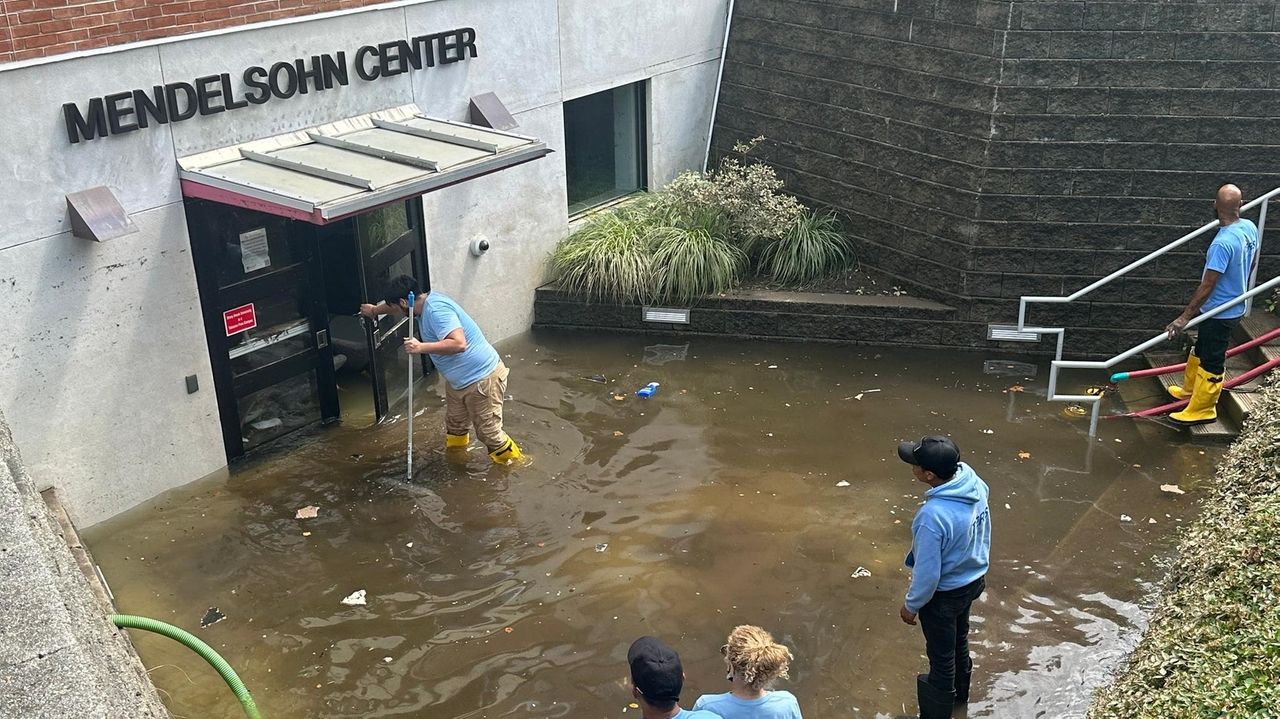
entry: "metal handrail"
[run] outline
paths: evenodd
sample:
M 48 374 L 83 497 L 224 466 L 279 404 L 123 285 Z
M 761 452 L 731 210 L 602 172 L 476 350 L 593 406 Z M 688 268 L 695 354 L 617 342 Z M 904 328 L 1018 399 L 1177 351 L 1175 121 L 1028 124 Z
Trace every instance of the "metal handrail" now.
M 1215 220 L 1150 253 L 1145 256 L 1067 296 L 1023 296 L 1020 300 L 1017 330 L 1021 332 L 1057 335 L 1055 358 L 1051 363 L 1047 400 L 1092 403 L 1089 437 L 1095 436 L 1101 404 L 1101 395 L 1060 395 L 1056 394 L 1058 374 L 1061 369 L 1107 369 L 1168 339 L 1168 332 L 1162 332 L 1139 344 L 1104 361 L 1067 361 L 1062 359 L 1065 334 L 1065 328 L 1026 327 L 1026 307 L 1031 303 L 1049 303 L 1064 304 L 1072 302 L 1220 225 L 1219 220 Z M 1258 228 L 1258 243 L 1249 282 L 1252 288 L 1228 302 L 1200 315 L 1189 322 L 1184 329 L 1188 329 L 1242 302 L 1246 302 L 1246 314 L 1251 310 L 1253 297 L 1262 292 L 1280 285 L 1280 275 L 1259 286 L 1254 286 L 1261 257 L 1262 238 L 1265 227 L 1268 201 L 1280 194 L 1280 186 L 1240 207 L 1241 214 L 1260 205 Z

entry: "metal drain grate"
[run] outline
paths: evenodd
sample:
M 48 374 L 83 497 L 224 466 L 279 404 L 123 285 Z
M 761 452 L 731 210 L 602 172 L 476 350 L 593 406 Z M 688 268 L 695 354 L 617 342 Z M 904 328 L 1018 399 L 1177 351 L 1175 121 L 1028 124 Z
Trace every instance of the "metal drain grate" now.
M 689 324 L 690 310 L 686 309 L 658 308 L 644 307 L 642 317 L 645 322 L 676 324 Z
M 1040 341 L 1041 336 L 1039 332 L 1019 331 L 1016 325 L 1006 325 L 992 324 L 988 326 L 987 339 L 999 341 L 1032 342 Z

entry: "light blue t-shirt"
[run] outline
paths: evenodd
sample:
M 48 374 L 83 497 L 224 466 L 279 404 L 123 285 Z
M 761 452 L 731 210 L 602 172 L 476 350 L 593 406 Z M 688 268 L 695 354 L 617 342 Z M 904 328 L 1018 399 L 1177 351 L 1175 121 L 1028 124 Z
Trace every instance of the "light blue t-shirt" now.
M 1208 250 L 1205 269 L 1222 273 L 1215 287 L 1201 308 L 1201 313 L 1206 313 L 1232 300 L 1245 292 L 1251 271 L 1254 257 L 1258 244 L 1258 234 L 1256 226 L 1250 220 L 1241 219 L 1231 224 L 1220 227 Z M 1241 302 L 1217 315 L 1216 319 L 1229 319 L 1241 317 L 1245 311 L 1245 303 Z
M 420 321 L 420 335 L 424 342 L 440 341 L 459 327 L 463 330 L 467 345 L 463 352 L 450 355 L 429 354 L 435 366 L 453 389 L 462 389 L 490 375 L 501 361 L 498 353 L 488 342 L 479 327 L 455 301 L 445 295 L 432 290 L 427 295 Z
M 694 710 L 682 709 L 670 719 L 720 719 L 718 716 L 712 713 L 695 709 Z
M 739 698 L 730 693 L 702 695 L 694 704 L 694 710 L 706 710 L 723 719 L 802 719 L 798 702 L 793 694 L 786 690 L 768 691 L 761 699 L 747 700 Z

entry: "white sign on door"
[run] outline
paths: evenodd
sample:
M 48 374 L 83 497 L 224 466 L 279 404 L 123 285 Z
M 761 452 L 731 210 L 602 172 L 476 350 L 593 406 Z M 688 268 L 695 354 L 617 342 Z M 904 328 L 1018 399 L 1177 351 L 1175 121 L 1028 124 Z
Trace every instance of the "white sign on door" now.
M 258 228 L 239 235 L 242 264 L 245 273 L 249 273 L 271 266 L 267 236 L 265 228 Z

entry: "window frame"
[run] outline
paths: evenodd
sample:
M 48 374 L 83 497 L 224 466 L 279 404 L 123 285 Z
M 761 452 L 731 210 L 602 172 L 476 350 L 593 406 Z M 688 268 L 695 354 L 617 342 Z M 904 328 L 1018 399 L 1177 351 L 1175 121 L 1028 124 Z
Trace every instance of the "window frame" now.
M 649 152 L 650 148 L 649 127 L 649 78 L 636 81 L 581 96 L 562 102 L 562 116 L 567 115 L 569 105 L 578 100 L 607 93 L 615 93 L 629 88 L 634 95 L 635 107 L 635 147 L 637 187 L 626 190 L 616 190 L 593 197 L 576 204 L 568 200 L 568 192 L 571 182 L 569 175 L 568 142 L 566 137 L 565 149 L 566 157 L 566 172 L 565 179 L 567 208 L 570 222 L 607 206 L 618 203 L 633 195 L 648 191 L 650 183 L 649 172 Z M 617 115 L 614 119 L 616 128 Z M 567 129 L 567 117 L 565 123 Z

